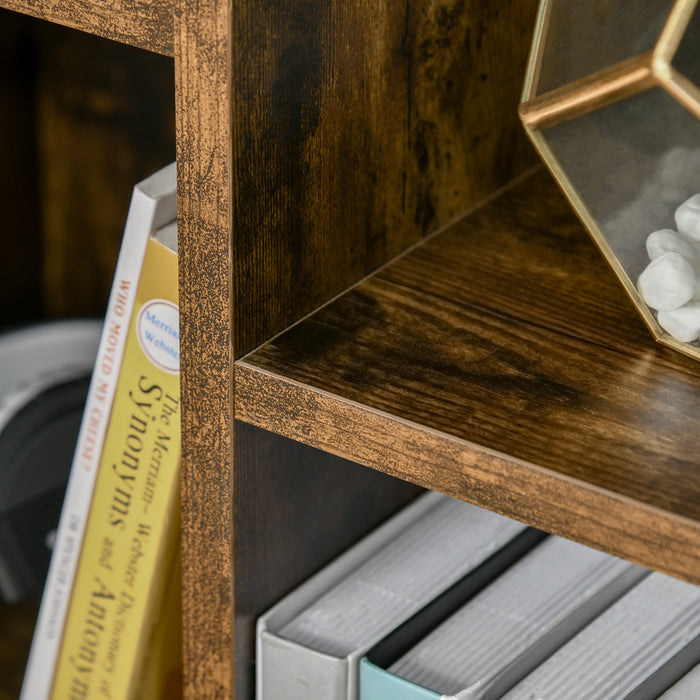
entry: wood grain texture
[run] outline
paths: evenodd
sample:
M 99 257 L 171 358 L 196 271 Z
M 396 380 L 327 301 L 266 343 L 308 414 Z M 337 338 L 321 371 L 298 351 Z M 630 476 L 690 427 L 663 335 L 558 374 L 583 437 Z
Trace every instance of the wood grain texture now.
M 254 698 L 254 628 L 257 617 L 281 598 L 421 492 L 415 486 L 339 458 L 242 423 L 236 423 L 234 511 L 235 519 L 235 537 L 236 699 Z
M 303 0 L 251 3 L 238 0 L 232 13 L 233 173 L 235 352 L 237 358 L 328 300 L 419 239 L 454 218 L 536 161 L 517 120 L 517 105 L 535 14 L 536 0 L 423 0 L 413 1 L 366 0 L 318 2 Z
M 230 135 L 231 123 L 229 43 L 230 23 L 228 2 L 199 3 L 194 0 L 178 4 L 175 45 L 178 185 L 178 217 L 181 341 L 183 585 L 185 697 L 192 698 L 230 698 L 233 693 L 234 653 L 233 620 L 233 474 L 232 299 L 230 185 Z
M 173 20 L 174 4 L 172 0 L 0 0 L 0 7 L 45 20 L 157 53 L 173 56 Z
M 700 365 L 653 343 L 613 276 L 546 173 L 539 173 L 393 263 L 240 362 L 236 369 L 236 411 L 240 419 L 425 486 L 440 491 L 700 584 L 700 436 L 694 426 L 700 407 Z
M 36 51 L 36 149 L 40 205 L 42 270 L 42 301 L 45 316 L 103 315 L 105 309 L 134 184 L 173 161 L 175 154 L 174 100 L 174 61 L 66 28 L 32 21 Z

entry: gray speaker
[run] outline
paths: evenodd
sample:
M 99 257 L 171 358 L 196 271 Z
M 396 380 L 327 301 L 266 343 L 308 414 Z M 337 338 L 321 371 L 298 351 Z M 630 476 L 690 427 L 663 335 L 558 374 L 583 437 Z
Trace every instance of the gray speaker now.
M 12 602 L 41 595 L 50 559 L 53 542 L 70 470 L 102 327 L 99 321 L 50 322 L 4 332 L 0 336 L 0 598 Z

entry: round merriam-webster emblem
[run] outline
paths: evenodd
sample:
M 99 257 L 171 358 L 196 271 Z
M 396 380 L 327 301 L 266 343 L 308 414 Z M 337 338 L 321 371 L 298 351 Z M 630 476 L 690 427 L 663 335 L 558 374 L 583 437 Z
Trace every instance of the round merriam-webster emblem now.
M 170 374 L 179 374 L 179 314 L 178 307 L 171 302 L 161 299 L 155 299 L 145 304 L 139 312 L 136 325 L 138 341 L 143 352 L 150 361 L 157 367 Z

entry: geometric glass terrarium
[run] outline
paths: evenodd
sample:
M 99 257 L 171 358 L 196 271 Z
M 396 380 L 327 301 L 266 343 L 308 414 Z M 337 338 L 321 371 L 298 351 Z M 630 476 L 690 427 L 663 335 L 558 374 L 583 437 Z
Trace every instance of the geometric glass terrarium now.
M 541 0 L 519 114 L 532 141 L 658 341 L 700 359 L 700 10 L 697 0 Z

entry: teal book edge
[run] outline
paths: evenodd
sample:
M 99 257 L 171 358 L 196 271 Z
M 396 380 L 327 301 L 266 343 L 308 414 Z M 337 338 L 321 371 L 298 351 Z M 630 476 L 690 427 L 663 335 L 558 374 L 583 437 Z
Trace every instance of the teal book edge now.
M 405 680 L 375 665 L 366 658 L 363 658 L 360 663 L 360 700 L 438 700 L 443 697 L 435 692 Z

